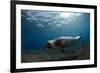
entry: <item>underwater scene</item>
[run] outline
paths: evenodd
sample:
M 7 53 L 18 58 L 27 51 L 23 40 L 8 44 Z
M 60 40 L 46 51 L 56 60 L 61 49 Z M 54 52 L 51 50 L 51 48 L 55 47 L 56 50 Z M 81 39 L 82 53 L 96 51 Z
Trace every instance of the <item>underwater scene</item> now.
M 55 11 L 37 10 L 23 10 L 25 9 L 21 10 L 21 62 L 23 63 L 36 62 L 40 62 L 57 61 L 64 61 L 81 60 L 85 60 L 90 59 L 90 13 L 78 12 L 59 11 Z

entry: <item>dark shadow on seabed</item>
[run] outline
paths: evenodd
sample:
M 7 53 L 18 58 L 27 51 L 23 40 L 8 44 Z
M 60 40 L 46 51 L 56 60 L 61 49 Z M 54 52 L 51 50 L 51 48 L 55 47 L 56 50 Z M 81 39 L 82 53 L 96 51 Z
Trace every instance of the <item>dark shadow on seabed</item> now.
M 31 51 L 31 52 L 26 50 L 22 50 L 21 58 L 21 62 L 23 63 L 34 62 L 40 62 L 55 61 L 63 61 L 67 60 L 65 61 L 72 60 L 85 60 L 90 59 L 90 43 L 88 42 L 89 43 L 85 43 L 80 45 L 76 44 L 76 45 L 72 47 L 67 47 L 69 48 L 65 47 L 64 49 L 64 53 L 60 53 L 62 52 L 58 49 L 47 50 L 45 49 L 35 51 Z

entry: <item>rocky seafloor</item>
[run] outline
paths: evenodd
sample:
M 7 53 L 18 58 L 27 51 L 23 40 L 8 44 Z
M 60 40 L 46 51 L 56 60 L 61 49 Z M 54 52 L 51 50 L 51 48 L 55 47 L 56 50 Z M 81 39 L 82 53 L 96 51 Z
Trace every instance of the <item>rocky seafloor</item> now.
M 70 60 L 85 60 L 90 59 L 90 44 L 88 43 L 84 44 L 80 45 L 82 46 L 76 45 L 78 47 L 73 46 L 75 47 L 65 47 L 64 49 L 64 53 L 63 53 L 58 49 L 54 49 L 50 50 L 44 49 L 33 51 L 22 50 L 21 57 L 21 61 L 22 63 L 35 62 L 39 62 L 54 61 L 63 61 L 67 60 L 65 61 Z

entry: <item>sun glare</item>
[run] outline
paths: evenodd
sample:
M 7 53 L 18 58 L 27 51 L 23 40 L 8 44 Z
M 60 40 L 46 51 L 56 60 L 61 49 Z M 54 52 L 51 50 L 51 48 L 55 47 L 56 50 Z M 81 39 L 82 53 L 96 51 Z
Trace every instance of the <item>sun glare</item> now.
M 64 18 L 69 18 L 74 15 L 72 14 L 74 13 L 67 13 L 63 12 L 65 13 L 60 13 L 60 16 Z

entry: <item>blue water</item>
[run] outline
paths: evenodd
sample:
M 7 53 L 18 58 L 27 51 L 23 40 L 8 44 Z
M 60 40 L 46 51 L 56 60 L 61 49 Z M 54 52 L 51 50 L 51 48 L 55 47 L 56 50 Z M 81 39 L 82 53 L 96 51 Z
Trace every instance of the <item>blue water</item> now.
M 82 34 L 82 39 L 81 41 L 85 43 L 90 41 L 90 14 L 88 13 L 84 13 L 68 12 L 63 12 L 55 11 L 57 12 L 49 11 L 43 11 L 27 10 L 22 10 L 21 13 L 21 45 L 22 49 L 31 50 L 40 49 L 44 48 L 45 45 L 47 41 L 53 39 L 63 36 L 76 36 L 80 34 L 81 32 Z

